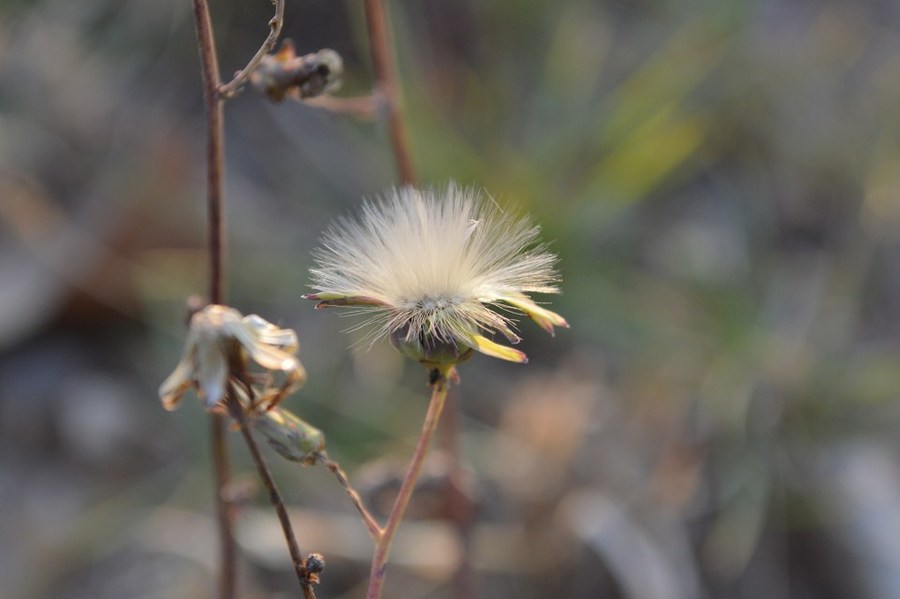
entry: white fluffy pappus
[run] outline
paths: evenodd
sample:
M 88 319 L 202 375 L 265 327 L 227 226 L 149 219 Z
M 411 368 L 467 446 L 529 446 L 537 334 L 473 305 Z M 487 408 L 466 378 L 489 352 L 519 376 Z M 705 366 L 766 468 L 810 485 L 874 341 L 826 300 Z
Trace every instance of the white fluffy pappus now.
M 320 302 L 316 307 L 351 306 L 368 316 L 359 326 L 370 326 L 371 338 L 388 337 L 402 352 L 427 364 L 454 363 L 474 350 L 503 359 L 519 362 L 528 361 L 523 352 L 487 340 L 483 335 L 500 331 L 512 344 L 520 340 L 511 327 L 510 312 L 523 312 L 552 335 L 554 326 L 569 327 L 561 316 L 535 304 L 527 293 L 558 293 L 558 276 L 555 269 L 556 257 L 536 241 L 540 230 L 526 218 L 516 218 L 505 213 L 483 192 L 450 184 L 445 192 L 407 187 L 393 189 L 375 202 L 366 201 L 358 218 L 340 218 L 323 236 L 321 247 L 314 252 L 315 265 L 310 271 L 313 293 L 302 297 Z

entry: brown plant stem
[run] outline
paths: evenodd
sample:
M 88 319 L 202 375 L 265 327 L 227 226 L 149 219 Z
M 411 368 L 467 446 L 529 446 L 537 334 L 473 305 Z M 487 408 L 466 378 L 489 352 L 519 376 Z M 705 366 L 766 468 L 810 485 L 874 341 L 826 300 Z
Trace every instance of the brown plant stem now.
M 225 425 L 224 418 L 217 414 L 210 414 L 210 434 L 212 446 L 215 494 L 219 540 L 220 558 L 219 589 L 219 598 L 224 599 L 233 599 L 236 595 L 236 555 L 233 534 L 233 511 L 225 491 L 230 482 L 230 469 L 225 436 Z
M 220 81 L 219 69 L 215 51 L 215 44 L 208 6 L 205 0 L 192 0 L 197 33 L 203 83 L 207 130 L 206 134 L 208 233 L 210 276 L 209 298 L 211 303 L 217 304 L 223 302 L 223 275 L 222 271 L 224 226 L 223 211 L 224 136 L 223 129 L 223 101 L 219 97 L 217 91 Z
M 447 394 L 447 370 L 439 370 L 432 386 L 432 391 L 428 409 L 417 445 L 379 541 L 376 545 L 375 553 L 372 561 L 366 599 L 380 599 L 385 579 L 387 561 L 389 557 L 392 542 L 405 513 L 419 475 L 432 437 L 437 427 Z
M 329 469 L 333 473 L 360 514 L 371 536 L 376 543 L 380 542 L 384 531 L 375 519 L 367 509 L 358 493 L 352 486 L 346 474 L 338 464 L 330 459 L 324 451 L 319 454 L 319 461 Z
M 219 304 L 223 301 L 222 242 L 224 225 L 222 213 L 223 181 L 223 152 L 222 101 L 218 98 L 217 89 L 220 83 L 220 76 L 215 50 L 215 44 L 208 6 L 205 0 L 192 0 L 203 86 L 206 120 L 207 199 L 208 217 L 209 277 L 209 298 L 211 303 Z M 225 440 L 225 422 L 223 417 L 213 413 L 210 424 L 214 470 L 215 495 L 220 543 L 219 599 L 234 599 L 236 590 L 235 549 L 233 535 L 233 515 L 231 507 L 225 496 L 225 490 L 230 480 L 229 465 Z
M 384 94 L 390 138 L 399 176 L 401 183 L 415 185 L 416 179 L 403 120 L 400 111 L 400 92 L 395 73 L 390 46 L 386 10 L 381 0 L 365 0 L 365 13 L 371 54 L 379 91 Z
M 284 13 L 284 0 L 274 0 L 275 8 L 275 14 L 269 22 L 270 32 L 256 53 L 244 68 L 235 74 L 233 79 L 229 83 L 217 86 L 217 91 L 220 96 L 225 99 L 231 98 L 238 94 L 249 77 L 262 60 L 265 55 L 273 49 L 282 30 Z
M 378 107 L 384 104 L 384 100 L 376 93 L 368 95 L 353 97 L 337 97 L 326 95 L 304 98 L 299 101 L 306 105 L 325 110 L 335 114 L 342 114 L 352 116 L 361 120 L 370 121 L 375 120 L 378 111 Z
M 243 437 L 257 468 L 260 477 L 267 490 L 270 502 L 275 509 L 284 535 L 294 569 L 304 594 L 305 599 L 315 599 L 315 595 L 305 561 L 300 551 L 287 510 L 265 461 L 253 436 L 242 406 L 232 390 L 228 398 L 229 411 L 238 424 Z M 249 384 L 245 387 L 249 390 Z

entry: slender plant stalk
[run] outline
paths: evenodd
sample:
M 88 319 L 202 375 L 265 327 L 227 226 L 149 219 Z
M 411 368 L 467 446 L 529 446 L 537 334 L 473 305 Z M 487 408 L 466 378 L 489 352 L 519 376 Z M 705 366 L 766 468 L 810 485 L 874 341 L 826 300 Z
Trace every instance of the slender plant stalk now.
M 222 124 L 223 104 L 217 93 L 220 82 L 219 68 L 215 52 L 215 43 L 207 3 L 203 0 L 192 0 L 203 84 L 206 119 L 207 196 L 208 220 L 209 276 L 209 297 L 211 303 L 218 304 L 223 302 L 222 243 L 224 226 L 223 217 L 223 128 Z M 230 481 L 230 471 L 225 438 L 225 418 L 212 413 L 210 425 L 214 471 L 215 496 L 220 545 L 219 599 L 234 599 L 236 591 L 236 558 L 233 533 L 233 512 L 224 492 Z
M 236 73 L 233 79 L 228 83 L 223 85 L 219 85 L 217 89 L 219 95 L 223 98 L 227 99 L 237 95 L 248 78 L 253 71 L 259 64 L 267 53 L 273 49 L 280 35 L 283 24 L 284 10 L 284 0 L 274 0 L 275 8 L 275 14 L 269 22 L 270 31 L 268 35 L 257 52 L 243 69 Z
M 210 414 L 210 432 L 212 447 L 214 478 L 220 553 L 219 594 L 220 599 L 233 599 L 236 595 L 236 556 L 233 532 L 233 512 L 230 502 L 226 496 L 226 489 L 230 482 L 230 469 L 225 436 L 225 425 L 224 418 L 217 414 Z
M 370 570 L 370 575 L 366 599 L 380 599 L 385 579 L 387 561 L 389 557 L 392 542 L 405 513 L 421 469 L 431 439 L 437 427 L 447 394 L 447 383 L 446 372 L 441 372 L 432 386 L 431 399 L 420 436 L 416 448 L 380 539 L 377 543 Z
M 208 237 L 210 268 L 209 298 L 212 303 L 221 303 L 223 299 L 223 274 L 222 270 L 224 226 L 223 209 L 224 137 L 223 126 L 223 101 L 219 96 L 217 91 L 220 84 L 220 77 L 218 63 L 215 52 L 215 42 L 207 2 L 203 0 L 192 0 L 197 33 L 203 83 L 207 129 L 206 133 L 208 228 Z
M 336 97 L 329 95 L 324 95 L 300 99 L 304 104 L 326 110 L 335 114 L 341 114 L 353 116 L 359 119 L 369 121 L 375 120 L 379 101 L 377 94 L 369 94 L 369 95 L 350 97 Z
M 232 391 L 229 395 L 228 401 L 231 414 L 238 423 L 243 437 L 257 468 L 259 474 L 267 490 L 270 502 L 274 507 L 281 525 L 294 569 L 304 594 L 305 599 L 315 599 L 315 595 L 305 561 L 299 548 L 288 513 L 277 487 L 250 429 L 247 419 L 240 404 Z M 244 386 L 247 391 L 252 391 L 248 384 Z
M 330 459 L 324 451 L 319 456 L 319 461 L 329 469 L 333 473 L 360 514 L 371 536 L 376 543 L 380 542 L 384 532 L 378 523 L 366 507 L 363 502 L 357 491 L 352 487 L 346 474 L 338 464 Z
M 401 183 L 415 185 L 416 180 L 403 119 L 400 110 L 400 92 L 395 73 L 390 46 L 386 10 L 381 0 L 365 0 L 365 11 L 371 54 L 379 89 L 384 94 L 387 111 L 389 133 L 399 176 Z

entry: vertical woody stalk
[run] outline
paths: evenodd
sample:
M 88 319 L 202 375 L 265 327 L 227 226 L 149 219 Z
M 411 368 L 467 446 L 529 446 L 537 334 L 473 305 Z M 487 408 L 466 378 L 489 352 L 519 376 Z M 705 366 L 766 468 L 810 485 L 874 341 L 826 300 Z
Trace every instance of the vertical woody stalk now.
M 224 224 L 223 207 L 224 151 L 223 111 L 225 99 L 237 93 L 249 75 L 276 41 L 281 31 L 284 7 L 284 0 L 275 0 L 275 15 L 269 22 L 270 32 L 260 49 L 243 70 L 227 85 L 222 85 L 208 5 L 206 0 L 192 0 L 202 73 L 207 131 L 206 141 L 209 268 L 209 296 L 211 304 L 222 304 L 224 300 L 223 281 Z M 225 492 L 229 479 L 229 468 L 225 435 L 225 420 L 223 416 L 211 414 L 211 432 L 221 553 L 221 564 L 219 590 L 219 599 L 234 599 L 236 591 L 235 545 L 233 535 L 233 513 Z M 306 561 L 302 558 L 284 505 L 249 429 L 241 407 L 230 391 L 230 409 L 238 421 L 245 440 L 269 493 L 271 502 L 275 508 L 289 548 L 292 563 L 296 571 L 306 599 L 316 599 L 311 584 L 317 579 L 306 569 Z
M 393 63 L 389 40 L 386 10 L 381 0 L 365 0 L 365 12 L 371 53 L 379 90 L 385 97 L 390 138 L 400 180 L 404 184 L 416 185 L 416 179 L 404 125 L 399 106 L 400 94 Z
M 208 6 L 205 0 L 192 0 L 203 84 L 206 122 L 207 198 L 209 265 L 209 297 L 211 303 L 219 304 L 223 303 L 222 244 L 224 226 L 223 217 L 223 102 L 217 91 L 221 82 Z M 219 599 L 234 599 L 236 591 L 235 549 L 233 535 L 233 514 L 225 495 L 230 476 L 225 434 L 225 423 L 223 415 L 210 414 L 210 425 L 214 466 L 215 492 L 220 543 Z

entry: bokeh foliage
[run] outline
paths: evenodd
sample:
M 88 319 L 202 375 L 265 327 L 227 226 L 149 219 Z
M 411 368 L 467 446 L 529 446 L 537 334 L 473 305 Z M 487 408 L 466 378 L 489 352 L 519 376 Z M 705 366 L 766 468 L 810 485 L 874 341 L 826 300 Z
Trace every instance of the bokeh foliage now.
M 552 304 L 573 326 L 553 339 L 523 323 L 528 367 L 475 359 L 463 368 L 457 399 L 478 517 L 471 543 L 478 583 L 484 597 L 897 597 L 900 490 L 896 441 L 900 379 L 900 201 L 900 8 L 890 1 L 595 1 L 442 2 L 390 1 L 414 158 L 425 182 L 442 186 L 448 179 L 484 186 L 501 202 L 531 213 L 561 259 L 564 295 Z M 189 2 L 44 0 L 0 3 L 0 348 L 0 505 L 0 585 L 15 597 L 206 597 L 214 559 L 204 417 L 197 404 L 165 415 L 155 399 L 157 385 L 178 359 L 184 298 L 205 288 L 201 96 Z M 297 330 L 311 382 L 288 405 L 327 433 L 329 450 L 375 497 L 390 484 L 390 458 L 407 456 L 425 408 L 423 376 L 384 346 L 353 353 L 346 321 L 300 302 L 311 250 L 327 223 L 393 181 L 393 163 L 382 128 L 296 104 L 270 105 L 248 93 L 227 104 L 229 296 L 235 306 Z M 297 513 L 301 544 L 330 555 L 321 596 L 358 598 L 368 550 L 362 524 L 353 536 L 352 511 L 326 473 L 279 464 L 276 473 Z M 368 93 L 372 79 L 359 3 L 288 2 L 285 31 L 303 53 L 332 46 L 346 61 L 345 96 Z M 440 500 L 425 487 L 411 529 L 445 550 L 398 549 L 394 592 L 402 596 L 451 596 L 451 574 L 460 549 L 441 524 Z M 239 68 L 264 37 L 268 2 L 213 2 L 223 72 Z M 261 524 L 240 537 L 248 553 L 245 585 L 259 596 L 288 589 L 291 581 L 278 536 Z M 265 497 L 248 498 L 246 522 L 265 520 Z M 436 451 L 432 478 L 441 480 L 440 453 Z

